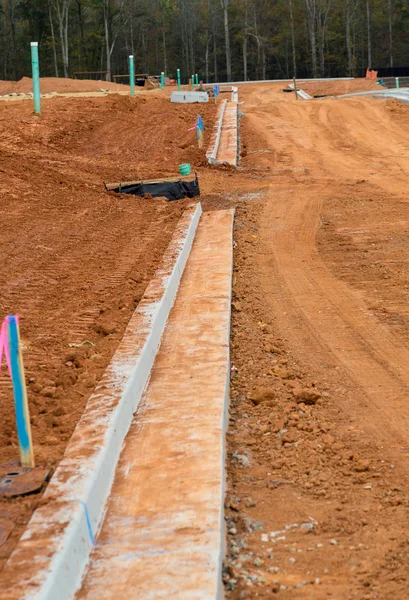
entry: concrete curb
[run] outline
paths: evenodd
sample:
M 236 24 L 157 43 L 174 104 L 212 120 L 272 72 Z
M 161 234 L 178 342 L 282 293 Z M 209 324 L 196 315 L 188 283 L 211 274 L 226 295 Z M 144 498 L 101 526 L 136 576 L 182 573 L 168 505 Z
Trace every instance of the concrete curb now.
M 223 565 L 226 554 L 226 541 L 225 506 L 227 482 L 227 471 L 226 467 L 227 461 L 227 446 L 226 437 L 228 429 L 229 419 L 230 395 L 230 377 L 231 373 L 230 352 L 231 318 L 231 310 L 233 279 L 234 255 L 234 251 L 232 250 L 230 266 L 230 276 L 231 280 L 229 304 L 229 313 L 228 317 L 229 321 L 226 343 L 229 350 L 228 365 L 226 377 L 226 382 L 224 406 L 224 410 L 222 418 L 222 430 L 223 434 L 222 439 L 222 468 L 224 473 L 224 477 L 220 501 L 220 532 L 222 532 L 220 543 L 220 553 L 218 557 L 219 571 L 219 584 L 216 596 L 216 600 L 221 600 L 224 598 L 223 573 Z M 232 243 L 234 246 L 234 234 L 235 208 L 232 211 Z
M 209 147 L 206 153 L 206 156 L 209 164 L 217 164 L 216 161 L 220 140 L 223 120 L 225 110 L 227 104 L 227 100 L 224 100 L 219 106 L 218 114 L 216 122 Z
M 104 516 L 105 504 L 110 492 L 123 441 L 128 431 L 133 416 L 148 381 L 169 313 L 174 302 L 182 275 L 189 255 L 202 210 L 200 204 L 184 212 L 159 267 L 129 323 L 121 343 L 89 401 L 68 445 L 64 457 L 51 480 L 40 506 L 34 514 L 25 532 L 3 570 L 0 600 L 70 600 L 79 586 L 93 546 L 96 534 Z

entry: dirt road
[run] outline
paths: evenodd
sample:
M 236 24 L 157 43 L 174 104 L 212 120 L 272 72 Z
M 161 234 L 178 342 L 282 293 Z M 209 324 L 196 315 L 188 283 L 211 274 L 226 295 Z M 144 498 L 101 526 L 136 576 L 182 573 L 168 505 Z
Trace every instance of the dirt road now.
M 405 195 L 409 165 L 409 109 L 404 105 L 371 99 L 298 101 L 275 86 L 243 86 L 241 92 L 245 151 L 244 166 L 257 172 L 265 200 L 238 210 L 234 316 L 232 342 L 233 371 L 232 390 L 233 404 L 230 435 L 231 478 L 227 503 L 230 533 L 230 558 L 224 578 L 234 598 L 271 597 L 272 591 L 293 598 L 407 598 L 408 543 L 407 538 L 409 483 L 408 477 L 409 355 L 407 308 L 409 253 L 406 234 L 409 212 Z

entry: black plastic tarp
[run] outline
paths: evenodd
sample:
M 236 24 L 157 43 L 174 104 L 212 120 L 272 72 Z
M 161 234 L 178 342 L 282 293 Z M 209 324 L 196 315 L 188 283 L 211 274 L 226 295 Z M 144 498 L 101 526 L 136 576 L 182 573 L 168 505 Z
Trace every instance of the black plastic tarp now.
M 111 191 L 119 193 L 124 193 L 143 197 L 147 194 L 153 197 L 166 197 L 169 201 L 179 200 L 185 198 L 193 198 L 200 195 L 200 191 L 198 177 L 196 176 L 195 180 L 190 182 L 182 180 L 169 182 L 170 181 L 165 181 L 157 183 L 142 183 L 133 185 L 121 186 Z

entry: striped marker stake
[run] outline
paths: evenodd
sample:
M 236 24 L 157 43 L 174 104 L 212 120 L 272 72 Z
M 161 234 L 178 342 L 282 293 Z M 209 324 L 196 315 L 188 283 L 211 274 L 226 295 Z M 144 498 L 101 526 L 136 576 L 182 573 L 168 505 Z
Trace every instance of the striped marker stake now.
M 199 114 L 196 125 L 196 127 L 198 140 L 198 144 L 199 148 L 202 148 L 203 146 L 204 128 L 204 124 L 203 120 Z
M 23 362 L 19 330 L 19 323 L 18 316 L 8 316 L 6 319 L 10 367 L 13 386 L 18 437 L 20 452 L 21 463 L 22 467 L 34 468 L 35 465 L 31 433 L 31 429 Z

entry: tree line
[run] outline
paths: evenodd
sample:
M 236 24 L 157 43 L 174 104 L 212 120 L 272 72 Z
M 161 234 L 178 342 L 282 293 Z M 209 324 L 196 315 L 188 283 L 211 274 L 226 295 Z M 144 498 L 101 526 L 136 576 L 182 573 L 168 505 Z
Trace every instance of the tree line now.
M 252 80 L 298 77 L 360 76 L 368 67 L 381 69 L 409 66 L 409 0 L 2 0 L 0 11 L 0 78 L 17 80 L 25 75 L 30 75 L 30 41 L 39 41 L 41 76 L 69 77 L 76 73 L 93 73 L 89 77 L 107 78 L 128 72 L 127 57 L 134 54 L 136 72 L 156 75 L 163 71 L 170 77 L 176 77 L 176 69 L 180 68 L 184 79 L 197 72 L 204 81 Z

